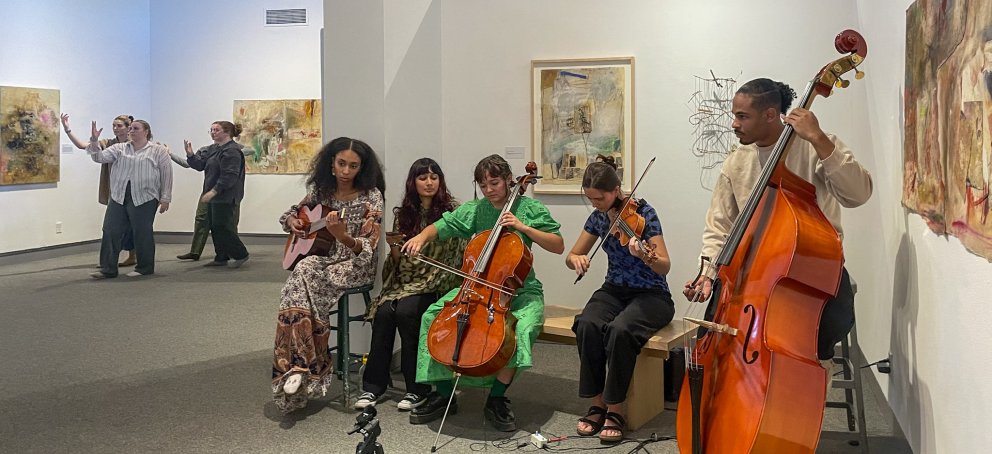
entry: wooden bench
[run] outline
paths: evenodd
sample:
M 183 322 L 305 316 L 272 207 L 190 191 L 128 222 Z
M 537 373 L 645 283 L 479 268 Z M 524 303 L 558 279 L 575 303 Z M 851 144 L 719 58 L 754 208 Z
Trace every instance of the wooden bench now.
M 681 347 L 685 339 L 693 332 L 695 328 L 684 329 L 681 320 L 673 320 L 670 324 L 661 329 L 648 341 L 637 358 L 634 374 L 627 394 L 625 418 L 629 429 L 635 430 L 654 418 L 664 410 L 664 362 L 672 348 Z M 571 330 L 575 316 L 581 309 L 558 306 L 546 306 L 544 327 L 538 338 L 547 341 L 575 345 L 575 335 Z

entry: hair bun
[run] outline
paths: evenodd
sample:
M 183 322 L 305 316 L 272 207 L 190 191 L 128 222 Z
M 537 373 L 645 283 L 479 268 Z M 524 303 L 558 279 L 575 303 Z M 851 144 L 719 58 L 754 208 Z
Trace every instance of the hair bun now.
M 599 162 L 603 162 L 611 167 L 616 171 L 618 167 L 616 163 L 616 159 L 612 156 L 608 155 L 598 155 L 596 159 L 598 163 Z

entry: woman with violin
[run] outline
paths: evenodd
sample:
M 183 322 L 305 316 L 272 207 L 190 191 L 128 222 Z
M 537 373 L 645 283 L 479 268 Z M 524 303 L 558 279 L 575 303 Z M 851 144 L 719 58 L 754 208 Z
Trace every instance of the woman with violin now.
M 482 159 L 475 168 L 474 179 L 485 198 L 467 202 L 454 211 L 443 213 L 440 219 L 403 244 L 403 252 L 415 256 L 421 252 L 425 244 L 435 239 L 444 240 L 453 237 L 468 238 L 497 226 L 510 227 L 528 249 L 534 243 L 552 253 L 561 254 L 565 247 L 559 232 L 560 225 L 541 202 L 525 196 L 518 196 L 512 211 L 503 211 L 504 206 L 514 190 L 512 172 L 508 163 L 500 156 L 495 154 Z M 508 312 L 516 319 L 515 333 L 516 349 L 505 365 L 493 375 L 483 377 L 467 376 L 460 378 L 460 382 L 471 386 L 492 388 L 485 406 L 485 418 L 500 431 L 516 431 L 515 418 L 505 394 L 517 371 L 531 366 L 533 362 L 531 347 L 540 331 L 543 320 L 544 306 L 543 287 L 531 269 L 521 287 L 514 292 Z M 460 293 L 461 288 L 455 288 L 429 307 L 422 319 L 420 355 L 417 366 L 417 382 L 434 383 L 437 390 L 431 393 L 426 403 L 411 412 L 410 420 L 411 424 L 424 424 L 442 417 L 451 398 L 450 414 L 457 412 L 457 403 L 453 396 L 452 371 L 437 361 L 429 354 L 428 341 L 429 328 L 442 309 Z
M 611 157 L 599 162 L 592 163 L 586 168 L 581 185 L 585 194 L 596 210 L 590 214 L 579 237 L 567 257 L 566 265 L 581 277 L 588 271 L 590 262 L 589 253 L 598 238 L 603 238 L 601 246 L 608 258 L 607 276 L 600 289 L 595 291 L 573 324 L 580 360 L 579 397 L 591 399 L 592 405 L 585 417 L 580 418 L 576 430 L 582 436 L 598 435 L 602 443 L 615 443 L 623 440 L 625 427 L 623 408 L 638 354 L 651 336 L 673 319 L 675 308 L 666 278 L 671 266 L 659 218 L 655 209 L 644 201 L 624 197 L 616 167 Z

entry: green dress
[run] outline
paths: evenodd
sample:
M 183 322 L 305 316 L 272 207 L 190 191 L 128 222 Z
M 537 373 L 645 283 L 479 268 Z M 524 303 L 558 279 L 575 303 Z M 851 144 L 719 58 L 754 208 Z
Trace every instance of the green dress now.
M 533 365 L 532 346 L 542 328 L 544 317 L 543 287 L 532 268 L 524 283 L 511 302 L 510 312 L 518 319 L 516 327 L 516 350 L 506 366 L 520 371 Z M 445 240 L 452 237 L 467 238 L 494 226 L 500 213 L 487 199 L 469 201 L 452 212 L 444 213 L 441 219 L 433 224 L 438 231 L 438 240 Z M 452 371 L 432 358 L 427 347 L 427 335 L 431 324 L 444 305 L 452 300 L 459 293 L 460 287 L 453 289 L 429 307 L 422 318 L 417 367 L 417 382 L 424 383 L 452 380 L 454 376 Z M 552 218 L 549 211 L 540 201 L 521 195 L 513 212 L 522 223 L 538 230 L 559 235 L 560 224 Z M 479 387 L 491 387 L 496 376 L 474 377 L 463 376 L 458 384 Z M 520 234 L 527 247 L 531 247 L 533 241 L 525 235 Z

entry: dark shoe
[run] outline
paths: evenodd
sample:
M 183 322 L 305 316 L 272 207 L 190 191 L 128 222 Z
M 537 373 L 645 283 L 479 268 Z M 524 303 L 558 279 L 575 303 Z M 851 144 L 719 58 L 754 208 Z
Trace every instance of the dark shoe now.
M 214 260 L 203 265 L 205 267 L 220 267 L 227 266 L 228 262 L 229 261 L 218 261 Z
M 601 444 L 613 444 L 621 442 L 624 439 L 626 422 L 623 416 L 617 413 L 607 411 L 605 419 L 612 424 L 602 426 L 599 436 Z M 607 430 L 619 432 L 617 435 L 607 435 L 603 433 Z
M 115 278 L 117 276 L 115 275 L 104 274 L 102 271 L 97 271 L 90 274 L 89 277 L 96 280 L 99 280 L 111 278 Z
M 440 419 L 444 415 L 449 399 L 447 396 L 443 396 L 437 392 L 433 392 L 427 396 L 426 402 L 411 411 L 409 419 L 410 424 L 425 424 Z M 453 396 L 448 414 L 452 415 L 457 413 L 457 397 Z
M 200 255 L 191 253 L 175 256 L 178 258 L 176 259 L 184 260 L 188 260 L 197 261 L 200 259 Z
M 239 268 L 247 262 L 248 262 L 249 258 L 247 255 L 246 257 L 245 257 L 241 259 L 236 259 L 231 261 L 226 264 L 230 268 L 235 268 L 233 269 Z
M 510 400 L 505 397 L 499 397 L 489 396 L 485 406 L 485 418 L 498 430 L 504 432 L 511 432 L 516 430 L 515 417 L 509 406 Z
M 582 431 L 577 426 L 576 431 L 579 436 L 588 436 L 597 435 L 605 422 L 605 416 L 607 412 L 607 408 L 600 407 L 595 405 L 590 407 L 585 417 L 579 418 L 578 422 L 586 423 L 592 428 L 587 431 Z M 599 416 L 599 421 L 590 418 L 594 416 Z

